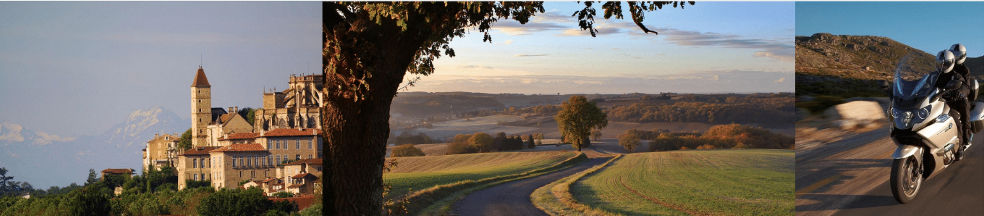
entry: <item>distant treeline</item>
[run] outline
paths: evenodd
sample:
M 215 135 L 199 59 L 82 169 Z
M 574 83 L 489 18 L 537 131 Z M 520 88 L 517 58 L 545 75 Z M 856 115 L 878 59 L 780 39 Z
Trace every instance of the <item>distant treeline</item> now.
M 446 154 L 460 154 L 469 153 L 492 152 L 503 151 L 520 150 L 524 148 L 534 148 L 538 142 L 541 142 L 532 135 L 522 136 L 507 136 L 504 132 L 497 133 L 494 137 L 488 134 L 481 132 L 473 134 L 457 134 L 448 145 Z
M 736 123 L 747 124 L 754 124 L 766 126 L 791 126 L 795 119 L 794 99 L 791 94 L 765 94 L 761 95 L 705 97 L 693 100 L 668 102 L 654 102 L 646 101 L 633 103 L 626 105 L 615 105 L 606 109 L 608 120 L 636 122 L 700 122 L 716 124 Z
M 699 135 L 695 134 L 681 134 L 661 133 L 654 139 L 650 139 L 649 151 L 663 151 L 687 149 L 736 149 L 755 148 L 778 149 L 790 149 L 794 148 L 794 138 L 792 137 L 772 132 L 758 127 L 737 124 L 715 125 L 704 133 Z M 647 136 L 651 138 L 652 134 L 639 135 L 640 137 Z

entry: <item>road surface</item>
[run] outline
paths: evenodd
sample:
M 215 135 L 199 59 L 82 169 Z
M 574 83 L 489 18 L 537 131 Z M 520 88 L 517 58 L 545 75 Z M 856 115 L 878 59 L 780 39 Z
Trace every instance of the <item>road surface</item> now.
M 888 181 L 891 167 L 890 156 L 896 147 L 892 142 L 887 127 L 851 136 L 807 151 L 797 152 L 796 165 L 796 215 L 984 215 L 984 153 L 982 149 L 984 145 L 984 134 L 978 134 L 973 146 L 965 159 L 945 169 L 939 174 L 924 182 L 916 200 L 904 205 L 897 203 L 891 193 Z
M 610 159 L 611 156 L 598 153 L 593 150 L 584 150 L 589 159 L 569 168 L 530 178 L 501 184 L 473 192 L 455 204 L 455 214 L 464 216 L 477 215 L 547 215 L 534 206 L 530 199 L 530 194 L 536 189 L 552 182 L 592 167 L 601 164 Z

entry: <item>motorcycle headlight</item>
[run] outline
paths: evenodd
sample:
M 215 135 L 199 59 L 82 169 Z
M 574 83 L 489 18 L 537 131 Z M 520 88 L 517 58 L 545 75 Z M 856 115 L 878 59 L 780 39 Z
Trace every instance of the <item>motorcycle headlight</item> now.
M 931 107 L 929 106 L 927 106 L 922 108 L 915 114 L 917 114 L 916 117 L 921 120 L 925 120 L 927 118 Z

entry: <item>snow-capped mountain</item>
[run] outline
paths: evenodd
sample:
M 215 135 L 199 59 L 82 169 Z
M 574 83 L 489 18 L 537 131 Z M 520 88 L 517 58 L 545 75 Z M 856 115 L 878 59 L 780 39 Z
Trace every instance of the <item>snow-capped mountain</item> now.
M 13 122 L 0 122 L 0 167 L 5 167 L 10 170 L 8 174 L 16 177 L 15 181 L 27 181 L 36 187 L 46 188 L 53 185 L 64 186 L 74 182 L 79 183 L 84 181 L 89 169 L 94 169 L 98 172 L 107 168 L 131 168 L 138 172 L 142 169 L 142 159 L 141 150 L 145 147 L 145 143 L 157 133 L 181 134 L 191 126 L 189 120 L 181 118 L 175 113 L 160 107 L 136 110 L 130 113 L 125 121 L 118 124 L 105 132 L 95 135 L 72 137 L 66 137 L 30 129 Z

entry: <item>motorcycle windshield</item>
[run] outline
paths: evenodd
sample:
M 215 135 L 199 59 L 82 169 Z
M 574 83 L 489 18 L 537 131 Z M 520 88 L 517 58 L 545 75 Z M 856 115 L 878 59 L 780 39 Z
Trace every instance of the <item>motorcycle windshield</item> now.
M 915 80 L 905 80 L 901 75 L 902 63 L 896 68 L 892 92 L 892 106 L 890 113 L 896 128 L 907 129 L 920 122 L 924 121 L 926 116 L 922 116 L 922 118 L 917 117 L 925 101 L 932 97 L 937 93 L 935 83 L 939 73 L 931 72 L 924 75 L 919 79 Z

